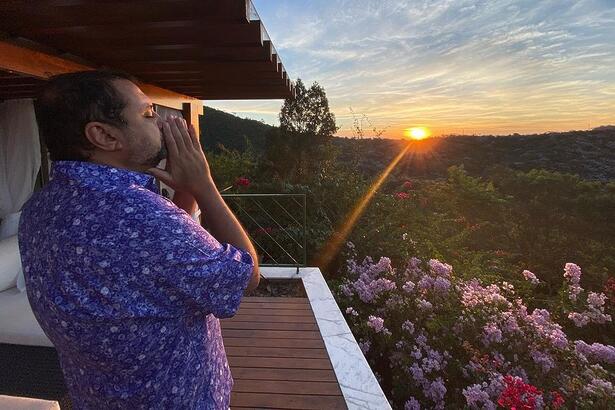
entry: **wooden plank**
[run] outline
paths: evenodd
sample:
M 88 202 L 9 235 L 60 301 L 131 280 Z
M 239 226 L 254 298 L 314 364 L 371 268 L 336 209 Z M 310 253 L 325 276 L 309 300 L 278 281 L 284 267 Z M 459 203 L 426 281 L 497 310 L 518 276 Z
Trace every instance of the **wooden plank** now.
M 223 74 L 225 71 L 232 72 L 244 71 L 257 72 L 263 71 L 268 72 L 280 72 L 275 64 L 267 61 L 247 61 L 227 62 L 213 61 L 215 62 L 200 61 L 193 59 L 188 60 L 158 61 L 117 62 L 114 66 L 120 67 L 130 72 L 145 74 L 162 70 L 195 71 L 201 71 L 204 75 L 213 74 Z M 203 81 L 208 81 L 206 76 Z M 279 77 L 282 78 L 282 73 Z
M 15 29 L 25 29 L 29 27 L 53 28 L 62 27 L 125 23 L 126 21 L 141 22 L 170 21 L 189 19 L 197 19 L 203 23 L 220 21 L 248 22 L 245 0 L 178 0 L 167 2 L 154 2 L 150 0 L 134 0 L 122 2 L 88 1 L 80 4 L 75 1 L 68 2 L 48 1 L 25 2 L 21 0 L 5 0 L 0 3 L 0 21 L 4 27 L 9 27 Z
M 237 314 L 231 320 L 245 321 L 262 322 L 272 322 L 271 316 L 267 316 L 266 314 L 248 314 L 242 313 L 241 315 Z M 315 317 L 311 316 L 276 316 L 275 321 L 282 323 L 282 322 L 291 323 L 316 323 Z
M 289 90 L 282 93 L 275 91 L 269 91 L 266 90 L 262 91 L 245 91 L 223 92 L 217 92 L 187 93 L 197 98 L 203 100 L 222 100 L 255 99 L 267 99 L 274 100 L 278 99 L 294 98 L 294 92 Z
M 186 60 L 193 59 L 210 62 L 221 61 L 273 61 L 270 41 L 266 41 L 263 45 L 252 46 L 224 47 L 206 47 L 196 44 L 179 44 L 156 46 L 158 45 L 127 48 L 114 50 L 114 53 L 107 58 L 107 61 L 114 63 L 120 61 L 155 61 Z M 104 45 L 101 45 L 95 48 L 91 48 L 91 52 L 105 52 Z
M 272 303 L 262 302 L 242 301 L 240 307 L 248 308 L 253 309 L 273 309 L 296 310 L 307 310 L 311 311 L 311 305 L 304 303 Z
M 239 366 L 243 367 L 264 368 L 289 369 L 308 369 L 333 370 L 330 359 L 286 358 L 258 357 L 239 356 L 233 355 L 228 357 L 228 360 L 231 367 Z
M 260 347 L 283 348 L 319 349 L 325 349 L 324 341 L 313 339 L 282 339 L 276 338 L 272 339 L 268 338 L 264 339 L 260 339 L 223 336 L 224 344 L 226 346 L 232 346 L 236 347 L 240 346 L 245 347 Z
M 190 43 L 199 44 L 204 47 L 213 46 L 262 46 L 262 27 L 260 21 L 256 21 L 245 24 L 203 25 L 195 27 L 188 27 L 182 26 L 182 22 L 169 22 L 163 27 L 159 26 L 151 29 L 143 28 L 148 24 L 132 25 L 102 26 L 95 29 L 91 26 L 81 27 L 73 27 L 52 33 L 47 33 L 51 30 L 40 30 L 35 33 L 29 30 L 18 34 L 41 43 L 82 56 L 90 56 L 89 43 L 103 41 L 109 48 L 108 53 L 112 53 L 115 48 L 147 46 L 174 45 Z M 98 60 L 104 61 L 105 55 L 99 55 Z
M 213 77 L 214 73 L 209 73 L 198 70 L 187 70 L 183 71 L 171 70 L 162 70 L 148 73 L 147 76 L 142 76 L 151 82 L 162 83 L 166 85 L 173 83 L 180 83 L 193 84 L 202 82 L 204 78 L 211 79 L 219 79 L 222 81 L 238 81 L 253 80 L 257 81 L 269 79 L 283 79 L 284 74 L 276 71 L 272 72 L 261 71 L 259 72 L 252 72 L 244 70 L 239 72 L 233 72 L 227 73 L 218 77 Z
M 272 408 L 295 409 L 316 409 L 320 410 L 325 409 L 330 410 L 347 409 L 344 398 L 340 396 L 295 395 L 277 394 L 241 393 L 231 393 L 231 407 L 234 408 L 248 407 L 253 408 Z
M 281 303 L 309 303 L 308 298 L 304 297 L 267 297 L 251 296 L 247 296 L 242 299 L 242 302 L 258 302 Z
M 336 382 L 337 380 L 333 370 L 298 369 L 281 369 L 259 368 L 237 367 L 233 367 L 231 371 L 234 379 L 274 380 L 303 381 L 323 381 Z
M 250 393 L 274 393 L 297 394 L 320 395 L 341 396 L 342 394 L 339 385 L 333 382 L 279 381 L 273 381 L 249 380 L 241 379 L 234 382 L 233 392 Z
M 302 348 L 289 348 L 267 347 L 255 347 L 233 346 L 228 346 L 225 339 L 225 350 L 228 356 L 239 356 L 270 357 L 293 358 L 329 358 L 326 349 Z
M 317 323 L 289 323 L 267 322 L 252 322 L 246 321 L 246 322 L 230 319 L 221 320 L 221 325 L 222 329 L 241 329 L 264 330 L 284 330 L 291 331 L 289 330 L 318 331 L 319 329 Z
M 222 333 L 223 337 L 244 338 L 255 338 L 259 339 L 264 338 L 269 338 L 273 339 L 277 338 L 284 339 L 322 340 L 322 337 L 318 331 L 289 331 L 267 330 L 239 329 L 223 329 Z
M 271 317 L 282 316 L 304 316 L 313 317 L 313 312 L 310 310 L 303 310 L 281 309 L 256 309 L 249 307 L 251 306 L 240 306 L 237 312 L 237 315 L 267 315 Z

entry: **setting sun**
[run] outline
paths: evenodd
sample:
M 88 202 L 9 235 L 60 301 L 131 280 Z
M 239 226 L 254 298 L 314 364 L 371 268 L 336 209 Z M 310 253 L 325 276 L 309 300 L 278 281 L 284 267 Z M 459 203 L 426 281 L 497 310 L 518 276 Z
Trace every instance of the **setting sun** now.
M 421 140 L 427 138 L 431 135 L 430 131 L 427 128 L 423 127 L 412 127 L 414 128 L 409 128 L 404 130 L 404 135 L 406 138 L 410 138 L 416 140 Z

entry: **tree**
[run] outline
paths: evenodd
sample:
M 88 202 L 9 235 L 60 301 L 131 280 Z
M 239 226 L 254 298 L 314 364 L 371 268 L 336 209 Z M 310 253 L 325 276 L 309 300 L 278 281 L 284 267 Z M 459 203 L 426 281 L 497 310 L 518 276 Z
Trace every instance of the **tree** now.
M 277 165 L 273 169 L 280 177 L 295 182 L 306 182 L 317 174 L 330 163 L 333 150 L 327 149 L 334 134 L 338 129 L 335 122 L 335 116 L 330 111 L 327 97 L 324 88 L 315 82 L 308 90 L 299 78 L 295 85 L 296 97 L 286 99 L 279 114 L 280 128 L 275 138 L 271 137 L 267 157 L 269 163 Z
M 300 78 L 298 79 L 295 88 L 297 96 L 293 99 L 290 98 L 286 99 L 279 115 L 281 132 L 288 134 L 295 134 L 318 139 L 325 139 L 332 136 L 338 129 L 335 123 L 335 116 L 330 111 L 327 98 L 323 87 L 316 82 L 307 90 Z

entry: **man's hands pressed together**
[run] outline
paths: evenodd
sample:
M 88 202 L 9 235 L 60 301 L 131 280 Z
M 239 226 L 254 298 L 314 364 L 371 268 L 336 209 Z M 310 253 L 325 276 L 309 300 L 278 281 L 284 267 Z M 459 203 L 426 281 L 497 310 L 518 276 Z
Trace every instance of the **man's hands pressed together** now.
M 149 172 L 177 191 L 193 193 L 207 185 L 215 185 L 210 173 L 209 167 L 192 123 L 188 127 L 184 118 L 176 117 L 170 117 L 169 121 L 162 121 L 162 132 L 168 155 L 165 171 L 158 168 L 151 168 Z
M 248 251 L 251 255 L 254 262 L 254 269 L 247 290 L 255 289 L 259 282 L 259 273 L 257 255 L 255 250 L 247 235 L 239 222 L 221 197 L 215 185 L 205 156 L 194 128 L 190 123 L 188 127 L 184 118 L 172 117 L 162 124 L 163 137 L 167 147 L 168 155 L 165 169 L 152 168 L 147 171 L 178 192 L 185 192 L 191 194 L 196 200 L 203 213 L 207 225 L 211 234 L 221 243 L 228 243 L 238 248 Z

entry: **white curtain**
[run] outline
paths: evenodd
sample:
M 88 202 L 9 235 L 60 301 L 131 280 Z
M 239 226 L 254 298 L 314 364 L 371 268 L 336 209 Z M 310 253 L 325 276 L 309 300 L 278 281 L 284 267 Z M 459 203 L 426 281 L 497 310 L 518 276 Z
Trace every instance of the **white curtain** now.
M 0 219 L 20 211 L 33 192 L 38 172 L 41 165 L 41 158 L 39 136 L 32 99 L 19 99 L 17 100 L 8 100 L 0 103 Z

